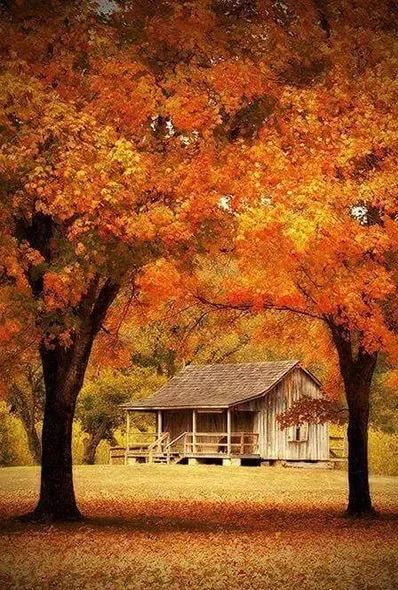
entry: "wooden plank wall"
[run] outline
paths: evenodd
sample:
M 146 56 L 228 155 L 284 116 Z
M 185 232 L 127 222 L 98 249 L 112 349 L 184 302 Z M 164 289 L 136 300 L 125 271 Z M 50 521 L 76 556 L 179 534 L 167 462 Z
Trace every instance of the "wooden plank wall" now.
M 208 433 L 216 432 L 225 433 L 227 428 L 226 412 L 225 411 L 221 413 L 207 413 L 197 412 L 197 432 L 210 432 Z
M 282 430 L 275 416 L 286 410 L 294 400 L 298 399 L 303 395 L 314 397 L 321 397 L 319 388 L 305 372 L 299 369 L 295 369 L 268 394 L 264 397 L 238 407 L 242 410 L 246 408 L 257 412 L 254 427 L 255 431 L 259 432 L 259 438 L 260 454 L 263 459 L 288 460 L 329 460 L 329 429 L 328 424 L 309 424 L 308 431 L 308 440 L 299 442 L 289 441 L 289 429 Z
M 192 432 L 192 409 L 187 410 L 162 410 L 163 420 L 162 432 L 169 432 L 172 439 L 186 431 Z M 196 428 L 197 432 L 220 433 L 226 433 L 227 429 L 227 424 L 226 409 L 221 412 L 203 412 L 198 411 L 196 417 Z M 232 432 L 257 432 L 253 426 L 255 415 L 252 411 L 232 411 Z
M 238 406 L 232 413 L 232 432 L 249 431 L 259 432 L 259 444 L 261 457 L 266 460 L 329 460 L 329 429 L 328 424 L 308 424 L 308 440 L 299 442 L 289 440 L 289 429 L 281 429 L 276 416 L 286 410 L 294 400 L 298 399 L 303 395 L 314 397 L 321 397 L 319 387 L 302 369 L 296 369 L 289 374 L 266 396 Z M 192 410 L 168 410 L 163 412 L 163 432 L 169 432 L 172 440 L 185 431 L 192 432 Z M 215 414 L 197 413 L 197 432 L 226 432 L 226 415 L 225 411 L 221 414 Z M 245 410 L 253 413 L 246 413 Z
M 162 413 L 163 419 L 162 432 L 170 432 L 170 440 L 172 440 L 184 432 L 192 432 L 192 410 L 163 410 Z

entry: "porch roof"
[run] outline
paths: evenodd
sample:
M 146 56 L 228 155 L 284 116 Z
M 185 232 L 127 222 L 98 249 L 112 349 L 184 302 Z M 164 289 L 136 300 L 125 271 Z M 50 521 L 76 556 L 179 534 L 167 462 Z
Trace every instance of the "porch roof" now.
M 189 365 L 174 377 L 158 391 L 146 399 L 132 401 L 122 405 L 125 409 L 138 410 L 163 409 L 206 408 L 227 408 L 248 400 L 257 398 L 269 391 L 293 369 L 299 367 L 304 371 L 319 385 L 319 381 L 307 370 L 300 366 L 299 360 L 284 360 L 280 361 L 251 363 L 198 365 Z

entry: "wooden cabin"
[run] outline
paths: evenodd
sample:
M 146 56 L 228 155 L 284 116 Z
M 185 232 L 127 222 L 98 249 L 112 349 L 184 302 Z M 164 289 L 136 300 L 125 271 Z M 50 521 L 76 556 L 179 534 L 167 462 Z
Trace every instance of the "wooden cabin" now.
M 329 424 L 309 423 L 281 429 L 276 417 L 302 396 L 321 397 L 320 383 L 316 377 L 296 360 L 283 361 L 235 364 L 189 365 L 149 398 L 122 405 L 127 413 L 127 432 L 125 448 L 114 449 L 113 459 L 122 458 L 126 464 L 138 462 L 151 462 L 220 463 L 225 465 L 256 464 L 263 462 L 329 462 Z M 153 413 L 156 423 L 156 433 L 131 433 L 131 415 L 136 412 Z

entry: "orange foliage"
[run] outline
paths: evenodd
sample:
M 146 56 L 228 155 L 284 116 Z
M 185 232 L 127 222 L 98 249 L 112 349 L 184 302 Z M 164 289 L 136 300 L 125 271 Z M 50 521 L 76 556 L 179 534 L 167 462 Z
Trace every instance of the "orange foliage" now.
M 0 120 L 1 128 L 0 171 L 2 179 L 0 221 L 7 233 L 8 269 L 19 277 L 18 289 L 26 288 L 21 270 L 41 275 L 45 288 L 36 316 L 57 334 L 68 334 L 74 327 L 76 308 L 94 277 L 109 278 L 127 287 L 136 276 L 149 299 L 175 299 L 198 287 L 185 278 L 200 254 L 215 254 L 215 246 L 236 256 L 238 266 L 218 283 L 216 297 L 235 305 L 247 305 L 257 311 L 270 307 L 299 311 L 313 318 L 330 319 L 347 328 L 367 351 L 396 351 L 397 297 L 397 180 L 398 147 L 395 18 L 388 1 L 353 3 L 339 0 L 323 12 L 316 3 L 302 2 L 154 2 L 144 1 L 119 3 L 113 12 L 100 16 L 92 4 L 59 3 L 46 7 L 19 3 L 10 19 L 4 11 L 0 27 L 0 53 L 3 65 L 0 77 Z M 51 217 L 57 229 L 50 245 L 55 255 L 50 265 L 12 230 L 16 218 L 30 220 L 39 213 Z M 209 270 L 206 283 L 216 286 Z

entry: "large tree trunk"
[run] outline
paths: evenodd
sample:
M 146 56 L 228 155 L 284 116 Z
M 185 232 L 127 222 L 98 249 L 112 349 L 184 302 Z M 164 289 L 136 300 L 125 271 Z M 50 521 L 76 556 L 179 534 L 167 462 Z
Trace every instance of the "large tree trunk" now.
M 110 307 L 118 293 L 120 285 L 112 279 L 95 275 L 87 284 L 79 302 L 76 306 L 61 310 L 55 317 L 53 312 L 46 316 L 45 311 L 40 323 L 43 330 L 43 337 L 40 348 L 46 399 L 45 406 L 42 439 L 42 465 L 40 497 L 34 512 L 26 516 L 27 519 L 56 520 L 66 520 L 80 518 L 80 514 L 76 504 L 72 473 L 72 454 L 71 449 L 73 421 L 77 397 L 81 389 L 94 341 Z M 66 229 L 58 224 L 51 216 L 38 212 L 29 220 L 23 215 L 15 217 L 15 236 L 20 243 L 27 241 L 31 247 L 39 252 L 49 267 L 53 264 L 57 265 L 64 257 L 57 250 L 57 234 L 65 235 Z M 38 273 L 37 266 L 33 265 L 26 270 L 26 276 L 34 298 L 42 302 L 45 294 L 44 282 L 44 272 Z M 68 345 L 58 339 L 59 328 L 69 330 L 70 344 Z M 70 321 L 73 316 L 73 329 Z
M 69 350 L 56 344 L 50 349 L 44 341 L 41 345 L 40 352 L 41 356 L 46 395 L 42 435 L 41 481 L 39 501 L 32 514 L 25 515 L 27 519 L 47 521 L 72 520 L 79 520 L 81 516 L 76 504 L 73 481 L 72 466 L 72 429 L 77 396 L 81 388 L 91 348 L 92 341 L 90 333 L 81 332 L 76 335 L 75 341 Z M 86 351 L 84 355 L 80 353 L 85 347 Z M 80 365 L 75 365 L 78 359 Z
M 358 515 L 369 514 L 373 512 L 372 504 L 370 495 L 368 473 L 368 429 L 369 407 L 369 399 L 370 387 L 355 387 L 347 392 L 347 400 L 349 409 L 348 432 L 348 467 L 349 489 L 349 499 L 347 511 L 349 515 Z
M 368 431 L 370 396 L 371 385 L 377 362 L 377 352 L 368 352 L 359 345 L 356 354 L 354 354 L 350 335 L 342 326 L 329 324 L 338 354 L 341 373 L 343 378 L 346 398 L 348 406 L 348 472 L 349 496 L 347 514 L 351 516 L 366 516 L 374 514 L 369 486 L 368 457 Z
M 47 394 L 44 416 L 42 439 L 42 461 L 40 499 L 33 514 L 34 518 L 42 520 L 79 520 L 81 516 L 76 504 L 72 472 L 72 431 L 75 400 L 58 394 L 55 384 Z
M 73 481 L 72 466 L 72 428 L 77 398 L 82 386 L 94 339 L 110 306 L 117 294 L 119 287 L 108 279 L 101 289 L 97 290 L 98 284 L 93 284 L 79 307 L 80 317 L 80 327 L 73 333 L 72 344 L 66 349 L 60 342 L 49 346 L 44 339 L 40 348 L 46 396 L 42 437 L 42 465 L 40 495 L 38 503 L 33 512 L 25 517 L 28 520 L 58 521 L 63 520 L 76 520 L 82 518 L 76 503 Z

